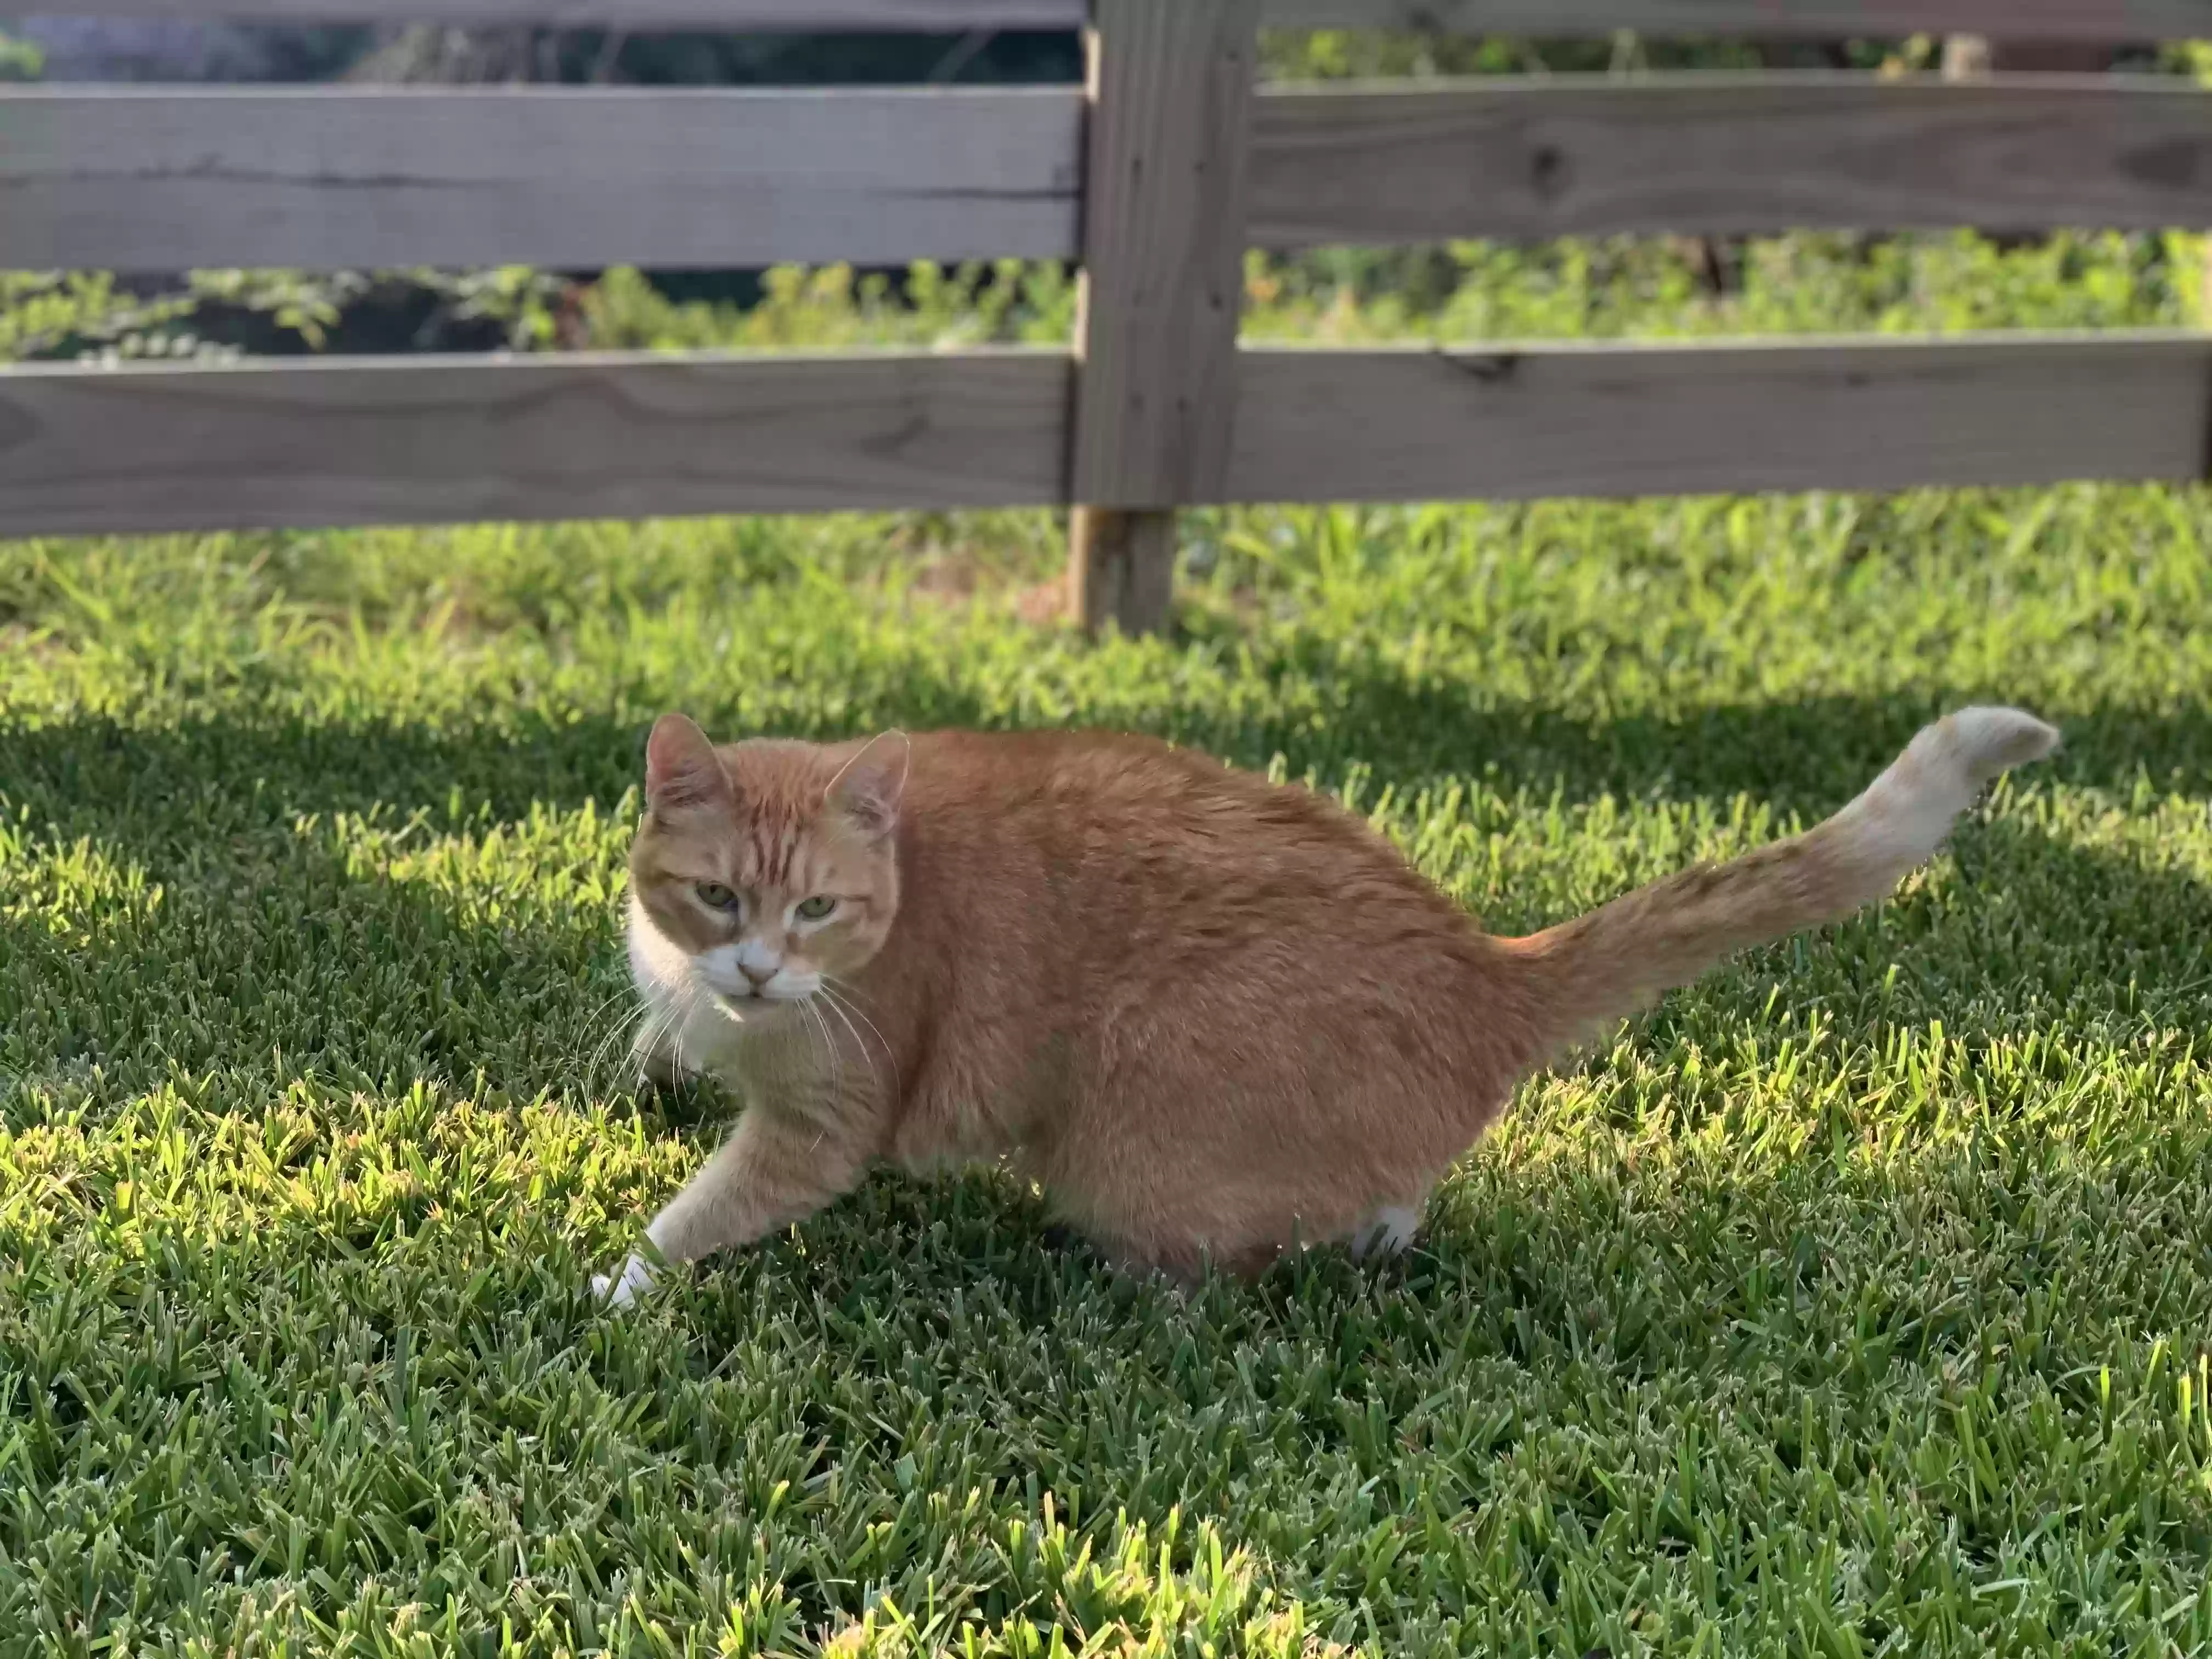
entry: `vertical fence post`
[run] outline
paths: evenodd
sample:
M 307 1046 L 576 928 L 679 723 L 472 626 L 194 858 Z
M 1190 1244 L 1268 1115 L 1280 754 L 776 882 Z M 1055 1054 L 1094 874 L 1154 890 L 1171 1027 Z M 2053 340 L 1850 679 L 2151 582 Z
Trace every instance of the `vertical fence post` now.
M 1093 0 L 1089 54 L 1082 276 L 1076 345 L 1078 364 L 1071 426 L 1071 594 L 1085 625 L 1152 632 L 1166 625 L 1172 591 L 1176 504 L 1218 497 L 1226 475 L 1237 390 L 1237 335 L 1242 301 L 1249 125 L 1255 66 L 1258 0 Z

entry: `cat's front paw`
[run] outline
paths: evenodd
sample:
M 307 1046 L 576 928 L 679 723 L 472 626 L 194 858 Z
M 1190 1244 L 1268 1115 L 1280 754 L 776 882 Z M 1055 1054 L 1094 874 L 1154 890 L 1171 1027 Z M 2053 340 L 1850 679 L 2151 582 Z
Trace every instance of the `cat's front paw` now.
M 629 1257 L 618 1275 L 595 1275 L 592 1281 L 593 1295 L 616 1310 L 625 1309 L 632 1305 L 639 1296 L 653 1288 L 657 1279 L 649 1264 L 641 1257 L 633 1255 Z

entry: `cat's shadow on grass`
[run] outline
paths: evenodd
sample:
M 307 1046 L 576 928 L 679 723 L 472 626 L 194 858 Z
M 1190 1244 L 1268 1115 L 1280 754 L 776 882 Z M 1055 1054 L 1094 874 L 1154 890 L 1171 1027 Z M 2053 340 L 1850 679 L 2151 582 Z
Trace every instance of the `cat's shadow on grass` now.
M 1362 1263 L 1334 1247 L 1304 1252 L 1249 1283 L 1213 1275 L 1191 1285 L 1123 1271 L 1053 1225 L 1037 1199 L 1001 1177 L 975 1176 L 928 1184 L 886 1176 L 786 1236 L 701 1263 L 647 1320 L 674 1328 L 710 1355 L 755 1340 L 763 1317 L 791 1317 L 831 1346 L 848 1371 L 908 1377 L 916 1351 L 935 1351 L 939 1383 L 1023 1368 L 1048 1374 L 1054 1398 L 1080 1398 L 1109 1358 L 1124 1363 L 1153 1401 L 1194 1414 L 1254 1382 L 1233 1362 L 1241 1355 L 1317 1450 L 1359 1437 L 1342 1405 L 1364 1396 L 1372 1375 L 1496 1366 L 1500 1383 L 1529 1374 L 1628 1379 L 1781 1367 L 1869 1388 L 1893 1365 L 1942 1370 L 1979 1362 L 1990 1330 L 2015 1328 L 2055 1279 L 2072 1286 L 2085 1331 L 2187 1329 L 2203 1305 L 2212 1236 L 2203 1200 L 2207 1131 L 2198 1127 L 2184 1146 L 2049 1149 L 1955 1143 L 1897 1158 L 1815 1155 L 1729 1165 L 1704 1159 L 1636 1173 L 1601 1158 L 1522 1164 L 1480 1154 L 1432 1205 L 1428 1231 L 1404 1256 Z M 2071 1342 L 2017 1360 L 2051 1386 L 2080 1386 Z M 2187 1258 L 2162 1276 L 2128 1270 L 2148 1237 Z M 1812 1333 L 1833 1330 L 1838 1308 L 1850 1310 L 1848 1342 L 1808 1345 Z M 989 1346 L 957 1340 L 968 1322 L 994 1334 Z M 1265 1377 L 1290 1352 L 1305 1376 Z M 872 1438 L 865 1423 L 832 1432 Z

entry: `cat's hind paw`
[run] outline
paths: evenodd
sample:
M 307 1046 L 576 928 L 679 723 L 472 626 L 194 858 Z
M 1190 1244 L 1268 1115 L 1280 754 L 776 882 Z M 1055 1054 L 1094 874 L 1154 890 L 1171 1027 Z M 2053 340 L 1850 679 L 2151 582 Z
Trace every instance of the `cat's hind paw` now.
M 594 1297 L 617 1310 L 628 1309 L 641 1295 L 653 1289 L 658 1281 L 651 1265 L 639 1255 L 633 1255 L 629 1257 L 618 1275 L 602 1274 L 593 1276 L 592 1287 Z

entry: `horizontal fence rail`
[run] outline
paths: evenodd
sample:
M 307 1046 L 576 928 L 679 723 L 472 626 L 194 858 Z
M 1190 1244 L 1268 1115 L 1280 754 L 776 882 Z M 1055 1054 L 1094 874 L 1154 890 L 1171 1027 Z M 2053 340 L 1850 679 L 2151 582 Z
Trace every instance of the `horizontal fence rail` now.
M 1934 341 L 1751 341 L 1706 345 L 1540 345 L 1524 349 L 1247 351 L 1227 495 L 1235 501 L 1317 502 L 1637 495 L 1825 489 L 1891 490 L 1924 485 L 2027 485 L 2091 478 L 2187 481 L 2203 477 L 2212 390 L 2212 339 L 2193 334 L 1996 335 Z
M 1077 88 L 723 91 L 32 88 L 0 91 L 0 260 L 15 267 L 149 270 L 262 265 L 313 269 L 475 264 L 738 266 L 788 261 L 884 264 L 994 256 L 1068 258 L 1075 252 L 1079 207 L 1082 98 Z
M 1069 258 L 1079 253 L 1083 104 L 1077 89 L 790 92 L 16 90 L 0 91 L 0 256 L 16 267 L 119 269 L 507 264 L 701 266 L 1008 257 Z M 2154 228 L 2212 223 L 2212 97 L 2161 80 L 2028 76 L 1966 86 L 1844 76 L 1774 76 L 1263 92 L 1253 113 L 1246 241 L 1267 248 L 1625 233 L 1905 228 L 1981 222 L 2005 228 Z
M 1066 499 L 1072 357 L 1039 351 L 307 362 L 213 368 L 26 368 L 0 375 L 0 534 L 1054 504 Z M 1967 337 L 1945 340 L 1356 350 L 1250 347 L 1238 354 L 1233 445 L 1219 501 L 1364 501 L 2046 483 L 2087 478 L 2186 481 L 2203 476 L 2212 408 L 2212 337 L 2176 333 Z
M 2022 76 L 1968 86 L 1838 74 L 1601 79 L 1274 93 L 1261 97 L 1255 118 L 1249 240 L 1277 250 L 1336 243 L 1407 243 L 1474 236 L 1515 240 L 1650 231 L 1726 233 L 1805 228 L 1892 229 L 1977 223 L 2014 228 L 2154 228 L 2212 223 L 2212 96 L 2161 78 Z
M 2129 41 L 2212 36 L 2212 0 L 1264 0 L 1261 21 L 1279 27 L 1378 29 L 1565 36 L 1633 29 L 1647 33 L 1897 37 L 1920 32 L 1964 32 L 2036 40 Z M 851 28 L 950 31 L 979 27 L 1074 28 L 1085 21 L 1082 0 L 96 0 L 78 9 L 89 13 L 158 18 L 273 21 L 426 21 L 739 30 Z
M 669 356 L 645 355 L 301 361 L 220 367 L 137 367 L 91 373 L 38 366 L 0 374 L 0 533 L 152 532 L 204 529 L 1050 504 L 1063 497 L 1070 359 L 1052 350 Z

